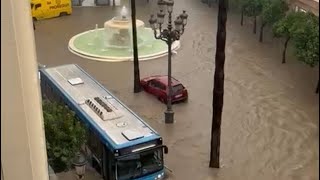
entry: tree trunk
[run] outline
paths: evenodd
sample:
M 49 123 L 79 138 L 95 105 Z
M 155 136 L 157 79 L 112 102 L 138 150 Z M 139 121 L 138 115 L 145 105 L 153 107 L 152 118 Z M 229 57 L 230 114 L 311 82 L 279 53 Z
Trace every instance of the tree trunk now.
M 133 46 L 133 54 L 134 72 L 134 93 L 142 92 L 141 91 L 140 80 L 139 63 L 138 55 L 137 40 L 136 22 L 136 13 L 135 0 L 131 0 L 131 10 L 132 28 Z
M 216 42 L 215 70 L 214 77 L 213 99 L 212 106 L 212 118 L 211 141 L 211 145 L 210 158 L 209 167 L 214 168 L 219 168 L 220 166 L 219 160 L 220 154 L 220 145 L 221 123 L 222 112 L 223 106 L 224 84 L 224 74 L 225 54 L 226 32 L 227 10 L 227 4 L 228 0 L 219 0 L 218 19 L 218 26 Z
M 290 37 L 287 37 L 286 42 L 285 40 L 284 47 L 282 57 L 282 64 L 286 63 L 286 51 L 288 43 L 290 39 Z
M 263 31 L 266 24 L 267 23 L 264 23 L 261 25 L 260 32 L 259 42 L 263 42 Z
M 254 16 L 254 20 L 253 33 L 256 34 L 256 31 L 257 27 L 256 29 L 257 24 L 257 20 L 256 16 Z
M 242 7 L 241 14 L 241 26 L 243 26 L 244 14 L 244 9 Z
M 318 84 L 317 85 L 316 92 L 318 95 L 319 91 L 319 78 L 318 80 Z

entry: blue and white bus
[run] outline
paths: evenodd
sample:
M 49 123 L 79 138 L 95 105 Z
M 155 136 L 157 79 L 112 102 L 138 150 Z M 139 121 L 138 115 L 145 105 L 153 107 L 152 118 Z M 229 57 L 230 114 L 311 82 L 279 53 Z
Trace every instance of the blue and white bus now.
M 39 70 L 40 74 L 41 87 L 42 95 L 52 100 L 59 101 L 67 105 L 88 128 L 88 140 L 85 148 L 91 164 L 102 176 L 104 180 L 159 180 L 164 178 L 164 161 L 163 154 L 168 152 L 168 148 L 163 144 L 161 136 L 139 117 L 118 99 L 93 78 L 77 65 L 72 64 L 48 68 L 42 68 Z

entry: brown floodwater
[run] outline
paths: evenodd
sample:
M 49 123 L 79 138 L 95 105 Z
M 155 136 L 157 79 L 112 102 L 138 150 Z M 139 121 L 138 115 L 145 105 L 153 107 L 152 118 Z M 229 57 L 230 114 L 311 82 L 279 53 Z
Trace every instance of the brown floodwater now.
M 177 104 L 173 106 L 175 113 L 175 124 L 167 125 L 163 123 L 165 105 L 160 103 L 157 99 L 145 93 L 133 94 L 133 62 L 110 63 L 91 61 L 76 56 L 68 51 L 67 44 L 70 38 L 76 34 L 94 28 L 97 23 L 101 28 L 103 23 L 119 13 L 120 8 L 113 9 L 109 7 L 83 8 L 74 8 L 72 16 L 40 21 L 36 22 L 36 29 L 35 33 L 38 61 L 49 66 L 71 63 L 78 64 L 109 89 L 125 103 L 142 117 L 163 136 L 165 144 L 169 146 L 169 153 L 165 158 L 166 164 L 173 172 L 168 179 L 181 180 L 314 180 L 319 179 L 319 150 L 318 146 L 319 134 L 319 96 L 314 93 L 318 78 L 318 67 L 311 68 L 297 61 L 291 52 L 287 56 L 287 64 L 281 64 L 282 45 L 280 40 L 273 38 L 270 34 L 270 30 L 266 30 L 264 43 L 258 43 L 258 35 L 252 34 L 252 22 L 246 17 L 244 27 L 240 27 L 240 18 L 237 14 L 230 12 L 228 16 L 225 75 L 225 87 L 221 141 L 221 169 L 208 169 L 212 103 L 213 74 L 215 50 L 217 7 L 210 8 L 198 0 L 175 1 L 174 13 L 178 14 L 182 9 L 186 9 L 189 15 L 189 19 L 185 33 L 181 39 L 182 45 L 177 54 L 173 56 L 173 76 L 180 80 L 188 89 L 190 97 L 188 103 Z M 140 69 L 141 77 L 157 74 L 165 74 L 167 69 L 167 61 L 165 57 L 155 60 L 140 62 Z M 155 2 L 149 4 L 144 0 L 138 0 L 137 5 L 137 17 L 147 24 L 149 15 L 155 8 Z

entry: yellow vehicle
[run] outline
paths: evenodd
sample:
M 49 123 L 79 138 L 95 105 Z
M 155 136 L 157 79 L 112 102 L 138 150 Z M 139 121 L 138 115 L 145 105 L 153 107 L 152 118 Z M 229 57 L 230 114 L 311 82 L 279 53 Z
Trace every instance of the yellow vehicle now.
M 71 0 L 31 0 L 31 9 L 33 20 L 36 20 L 50 18 L 67 15 L 69 15 L 72 13 L 72 9 Z

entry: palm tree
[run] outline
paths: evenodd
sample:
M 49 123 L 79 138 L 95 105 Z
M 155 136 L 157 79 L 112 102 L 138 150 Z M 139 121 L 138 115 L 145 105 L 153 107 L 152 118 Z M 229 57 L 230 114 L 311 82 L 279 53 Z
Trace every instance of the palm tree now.
M 228 0 L 219 0 L 218 19 L 218 27 L 216 39 L 216 46 L 215 67 L 214 80 L 213 97 L 212 108 L 213 106 L 212 117 L 211 142 L 210 162 L 209 165 L 210 168 L 219 168 L 220 166 L 219 160 L 220 152 L 220 145 L 221 125 L 221 121 L 223 105 L 224 83 L 224 74 L 225 54 L 226 32 L 227 8 Z
M 132 28 L 133 46 L 133 54 L 134 72 L 134 93 L 136 93 L 141 92 L 140 79 L 139 61 L 138 56 L 137 39 L 136 22 L 136 13 L 135 0 L 131 0 L 131 10 Z

